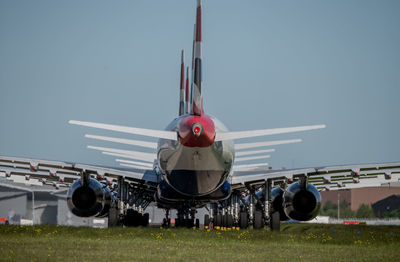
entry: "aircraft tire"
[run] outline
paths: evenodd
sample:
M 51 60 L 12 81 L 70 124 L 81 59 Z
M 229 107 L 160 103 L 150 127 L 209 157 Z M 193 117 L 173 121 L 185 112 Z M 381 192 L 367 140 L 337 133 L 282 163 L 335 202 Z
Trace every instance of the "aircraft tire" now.
M 261 211 L 255 211 L 254 216 L 254 221 L 253 228 L 259 230 L 257 229 L 262 229 L 263 227 L 262 215 Z
M 191 228 L 194 227 L 194 219 L 185 219 L 185 225 L 187 228 Z
M 141 225 L 142 219 L 142 215 L 140 214 L 136 211 L 132 209 L 128 209 L 124 219 L 124 225 L 127 226 L 137 226 Z
M 149 213 L 146 213 L 142 215 L 142 226 L 147 227 L 149 223 Z
M 217 226 L 221 227 L 222 225 L 222 215 L 221 214 L 217 214 L 216 217 L 215 227 L 216 226 Z
M 233 226 L 233 216 L 231 215 L 227 215 L 227 225 L 225 225 L 229 228 L 232 228 Z
M 119 225 L 119 220 L 118 209 L 116 208 L 110 208 L 108 216 L 108 227 L 114 227 Z
M 279 211 L 276 211 L 271 214 L 270 224 L 269 224 L 271 231 L 280 231 L 280 215 Z
M 208 214 L 204 215 L 204 227 L 210 227 L 210 218 Z
M 228 219 L 226 219 L 228 215 L 222 215 L 222 220 L 221 225 L 222 227 L 226 227 L 226 220 Z
M 246 212 L 242 212 L 240 213 L 240 217 L 239 224 L 241 229 L 247 229 L 248 227 L 248 217 Z

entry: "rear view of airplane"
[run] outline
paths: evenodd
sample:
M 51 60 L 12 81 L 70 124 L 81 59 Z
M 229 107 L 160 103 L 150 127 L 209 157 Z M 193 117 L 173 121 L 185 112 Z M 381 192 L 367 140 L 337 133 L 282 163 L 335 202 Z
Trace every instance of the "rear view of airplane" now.
M 156 130 L 89 122 L 70 120 L 70 124 L 156 138 L 159 143 L 93 135 L 85 135 L 89 138 L 156 150 L 156 154 L 113 148 L 90 146 L 88 148 L 100 151 L 104 154 L 117 157 L 116 161 L 126 168 L 121 169 L 59 162 L 5 157 L 0 157 L 0 170 L 10 177 L 10 174 L 39 178 L 45 185 L 58 178 L 57 187 L 69 187 L 67 194 L 68 206 L 72 213 L 81 217 L 108 217 L 109 225 L 147 225 L 149 216 L 144 210 L 151 202 L 155 202 L 157 206 L 166 210 L 164 226 L 170 226 L 169 210 L 174 209 L 178 211 L 175 226 L 199 226 L 199 219 L 195 220 L 196 209 L 209 205 L 209 213 L 204 218 L 204 225 L 228 227 L 236 226 L 246 228 L 251 225 L 258 230 L 268 224 L 273 230 L 279 230 L 280 221 L 291 219 L 303 221 L 313 219 L 318 213 L 321 201 L 319 190 L 333 188 L 343 183 L 353 183 L 353 177 L 375 179 L 380 184 L 383 173 L 373 172 L 360 174 L 361 170 L 371 170 L 371 165 L 287 170 L 270 170 L 261 167 L 266 163 L 254 164 L 239 164 L 248 160 L 265 159 L 276 149 L 259 149 L 261 147 L 300 142 L 300 139 L 234 144 L 234 141 L 241 139 L 325 128 L 325 125 L 319 125 L 231 132 L 217 119 L 205 113 L 202 91 L 202 8 L 201 1 L 197 0 L 196 19 L 194 30 L 191 75 L 189 80 L 189 68 L 185 68 L 183 50 L 180 74 L 180 88 L 179 115 L 163 130 Z M 399 163 L 381 165 L 377 168 L 391 173 L 389 180 L 397 177 L 396 170 L 400 165 Z M 383 180 L 388 181 L 386 173 Z

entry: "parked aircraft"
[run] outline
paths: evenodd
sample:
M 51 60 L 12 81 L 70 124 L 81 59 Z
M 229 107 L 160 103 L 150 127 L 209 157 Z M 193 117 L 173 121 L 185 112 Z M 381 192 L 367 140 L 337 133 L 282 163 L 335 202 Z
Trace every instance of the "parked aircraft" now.
M 398 180 L 400 171 L 400 163 L 343 166 L 286 170 L 267 169 L 265 161 L 258 164 L 242 164 L 248 160 L 267 159 L 276 150 L 267 147 L 300 142 L 300 139 L 246 143 L 236 143 L 239 139 L 321 129 L 326 125 L 319 125 L 240 131 L 230 131 L 216 118 L 207 114 L 203 106 L 202 83 L 202 10 L 201 1 L 197 0 L 191 69 L 191 76 L 189 80 L 189 68 L 185 68 L 183 51 L 180 72 L 180 95 L 178 115 L 164 130 L 157 130 L 82 121 L 70 120 L 69 124 L 156 138 L 158 142 L 152 142 L 87 134 L 86 138 L 129 145 L 139 148 L 151 148 L 157 153 L 150 153 L 89 145 L 89 149 L 97 150 L 107 155 L 117 157 L 116 161 L 121 164 L 122 168 L 110 168 L 80 164 L 0 156 L 0 172 L 8 179 L 17 176 L 25 176 L 26 182 L 32 179 L 57 188 L 68 188 L 67 196 L 68 206 L 72 213 L 81 217 L 108 217 L 109 225 L 148 225 L 149 216 L 145 211 L 150 202 L 155 202 L 157 206 L 166 210 L 163 226 L 170 226 L 169 210 L 174 209 L 178 210 L 175 226 L 199 226 L 199 220 L 195 219 L 196 209 L 207 206 L 210 212 L 204 218 L 204 226 L 238 227 L 247 228 L 250 224 L 257 230 L 268 224 L 272 230 L 279 230 L 280 221 L 291 219 L 305 221 L 313 219 L 318 213 L 321 203 L 319 190 L 334 189 L 343 187 L 379 185 L 383 183 Z

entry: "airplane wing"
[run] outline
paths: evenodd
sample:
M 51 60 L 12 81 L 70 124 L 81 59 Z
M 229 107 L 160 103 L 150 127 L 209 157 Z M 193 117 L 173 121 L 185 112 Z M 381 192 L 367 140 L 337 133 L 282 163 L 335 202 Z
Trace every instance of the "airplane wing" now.
M 233 171 L 231 177 L 232 189 L 242 190 L 249 185 L 263 185 L 267 179 L 273 181 L 274 186 L 284 183 L 292 183 L 298 180 L 302 176 L 306 176 L 309 183 L 313 184 L 318 190 L 333 190 L 366 187 L 374 187 L 400 181 L 400 162 L 392 163 L 370 164 L 353 165 L 333 166 L 313 168 L 293 169 L 282 169 L 274 170 L 265 168 L 252 171 Z
M 123 178 L 125 182 L 137 187 L 142 188 L 144 193 L 152 197 L 156 189 L 159 178 L 156 171 L 147 167 L 140 167 L 127 169 L 121 168 L 111 168 L 98 166 L 64 162 L 14 157 L 0 156 L 0 179 L 4 181 L 12 181 L 17 184 L 20 183 L 35 186 L 41 186 L 44 188 L 52 188 L 55 190 L 63 188 L 67 188 L 77 179 L 81 178 L 81 174 L 84 172 L 106 185 L 113 191 L 117 184 L 119 178 Z

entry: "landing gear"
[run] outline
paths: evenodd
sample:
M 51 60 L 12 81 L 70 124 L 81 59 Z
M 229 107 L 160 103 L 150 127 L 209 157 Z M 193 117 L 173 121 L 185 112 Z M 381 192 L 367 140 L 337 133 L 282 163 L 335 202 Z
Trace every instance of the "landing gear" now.
M 240 216 L 239 221 L 239 225 L 241 229 L 247 229 L 248 227 L 248 217 L 247 212 L 241 212 L 239 216 Z
M 232 210 L 233 226 L 239 226 L 239 218 L 240 212 L 239 195 L 237 194 L 232 194 L 231 200 Z
M 264 217 L 272 232 L 273 231 L 280 231 L 280 214 L 279 210 L 274 210 L 271 199 L 272 185 L 272 181 L 268 179 L 265 183 L 264 188 L 264 197 L 265 195 L 264 202 Z
M 238 215 L 238 224 L 241 229 L 246 229 L 251 225 L 256 230 L 263 229 L 264 225 L 268 225 L 272 231 L 280 231 L 280 224 L 282 214 L 280 213 L 282 204 L 277 202 L 280 200 L 276 197 L 284 190 L 277 190 L 273 191 L 272 184 L 273 181 L 268 179 L 264 184 L 246 184 L 246 191 L 235 192 L 230 199 L 230 204 L 234 221 L 235 223 L 235 219 L 237 210 L 242 210 Z M 278 207 L 274 207 L 273 204 L 278 205 Z M 234 198 L 236 194 L 237 199 Z
M 115 207 L 111 207 L 113 208 L 110 208 L 108 216 L 108 227 L 115 227 L 119 225 L 119 213 L 117 208 Z
M 195 209 L 189 209 L 191 210 L 185 209 L 179 209 L 177 215 L 177 217 L 175 221 L 175 227 L 184 227 L 191 228 L 195 226 L 198 228 L 200 227 L 200 221 L 197 219 L 195 219 L 195 215 L 196 211 Z
M 279 211 L 276 211 L 271 214 L 271 216 L 269 225 L 271 230 L 272 231 L 280 231 L 280 215 Z
M 220 214 L 218 214 L 214 217 L 216 218 L 215 222 L 215 226 L 221 227 L 222 225 L 222 215 Z
M 165 228 L 169 228 L 171 223 L 171 221 L 169 217 L 169 211 L 170 213 L 169 209 L 164 210 L 166 211 L 166 214 L 164 220 L 163 218 L 162 227 Z
M 153 200 L 153 195 L 151 195 L 144 193 L 144 188 L 140 185 L 133 185 L 126 181 L 123 177 L 119 177 L 117 184 L 113 190 L 113 194 L 116 198 L 115 203 L 113 203 L 108 215 L 108 221 L 109 227 L 114 226 L 120 225 L 129 226 L 148 226 L 149 222 L 149 214 L 144 212 L 148 206 Z
M 226 216 L 226 227 L 228 228 L 232 228 L 233 226 L 233 216 L 229 214 L 227 215 Z
M 170 227 L 170 223 L 171 223 L 170 219 L 164 218 L 161 226 L 164 228 L 169 228 Z
M 210 228 L 210 217 L 207 213 L 204 217 L 204 228 L 206 229 Z
M 141 214 L 137 211 L 132 209 L 128 209 L 125 216 L 123 220 L 123 224 L 126 226 L 147 226 L 149 222 L 149 213 Z
M 254 215 L 254 219 L 253 228 L 256 229 L 262 229 L 264 226 L 262 215 L 262 212 L 260 211 L 255 211 Z
M 145 227 L 149 225 L 149 213 L 146 213 L 142 215 L 142 226 L 143 226 Z

